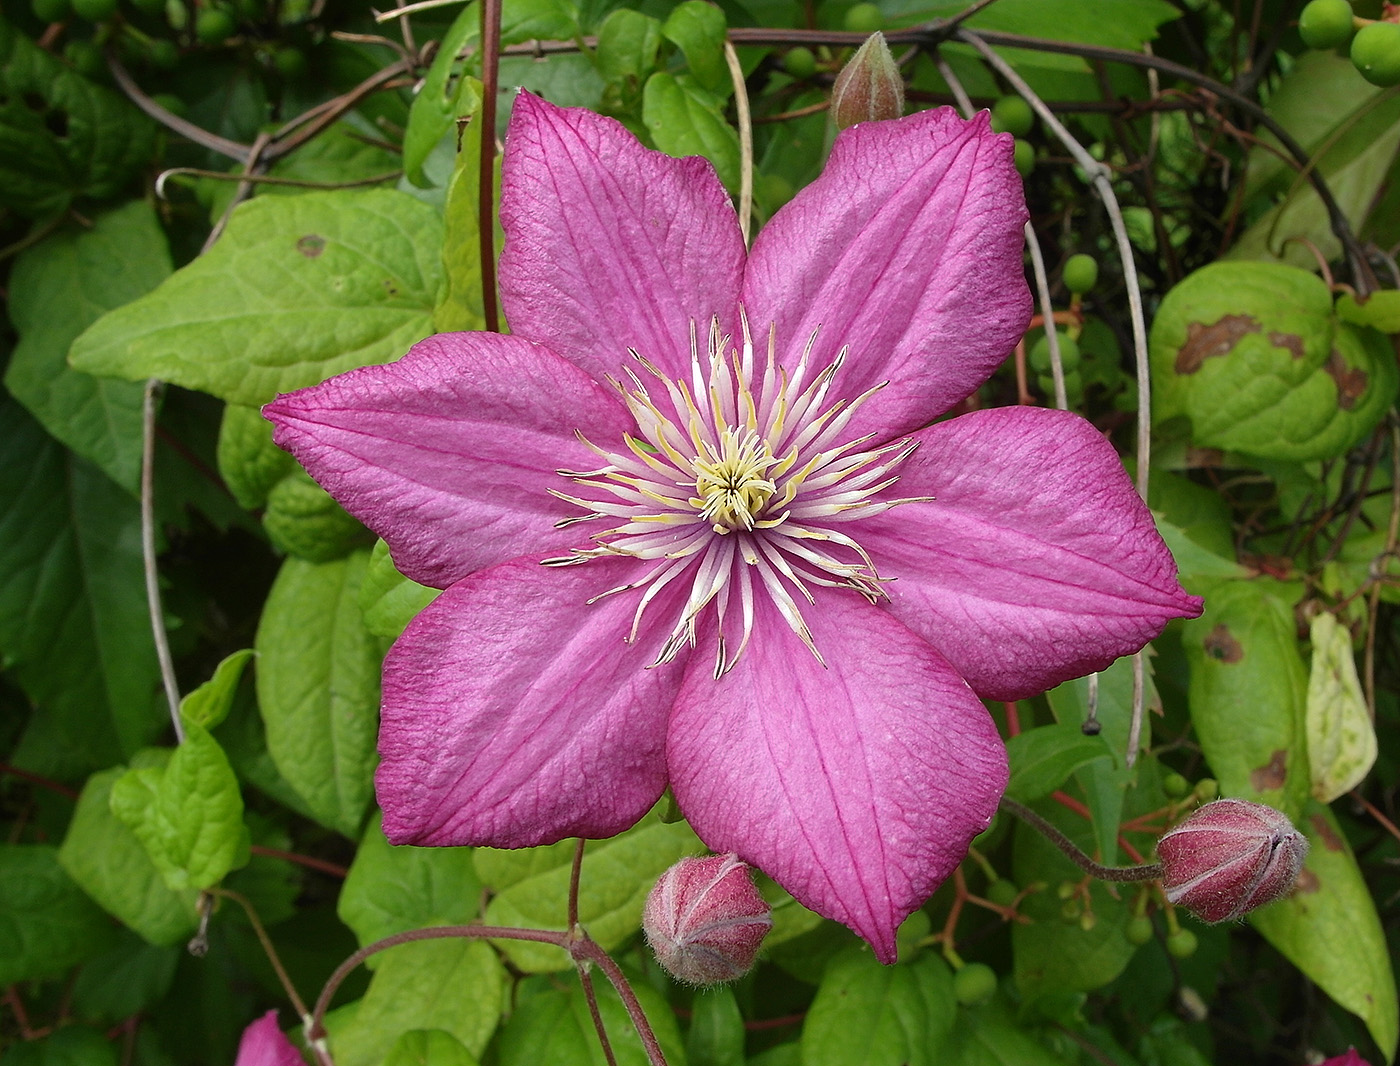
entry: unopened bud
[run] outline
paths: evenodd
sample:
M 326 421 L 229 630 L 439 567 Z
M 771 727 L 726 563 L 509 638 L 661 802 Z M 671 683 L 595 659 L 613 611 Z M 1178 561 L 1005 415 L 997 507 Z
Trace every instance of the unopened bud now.
M 1329 1058 L 1320 1066 L 1369 1066 L 1368 1062 L 1362 1058 L 1355 1048 L 1351 1047 L 1343 1054 Z
M 1168 900 L 1211 924 L 1239 918 L 1251 910 L 1284 897 L 1292 890 L 1308 851 L 1308 841 L 1281 812 L 1261 804 L 1235 799 L 1221 799 L 1203 806 L 1158 841 L 1158 853 L 1163 872 L 1162 881 Z
M 831 113 L 838 130 L 863 122 L 898 118 L 902 116 L 904 105 L 904 85 L 901 74 L 883 35 L 877 31 L 867 39 L 837 76 L 832 92 Z
M 676 979 L 687 984 L 704 985 L 735 980 L 751 969 L 760 946 L 772 924 L 771 909 L 755 887 L 747 866 L 733 854 L 680 860 L 662 875 L 647 897 L 643 913 L 643 929 L 659 964 Z

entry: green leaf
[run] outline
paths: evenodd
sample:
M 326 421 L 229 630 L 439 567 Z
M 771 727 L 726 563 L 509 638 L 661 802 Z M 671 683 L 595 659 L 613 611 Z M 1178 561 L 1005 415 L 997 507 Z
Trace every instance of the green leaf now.
M 269 594 L 254 642 L 258 655 L 257 694 L 266 729 L 267 749 L 283 778 L 298 792 L 320 823 L 357 839 L 371 798 L 376 736 L 380 656 L 374 639 L 365 628 L 356 598 L 370 553 L 362 550 L 332 562 L 316 563 L 287 558 Z
M 671 11 L 662 27 L 663 37 L 680 47 L 692 75 L 700 87 L 724 97 L 731 91 L 731 80 L 723 50 L 727 28 L 724 13 L 717 7 L 702 0 L 684 0 Z
M 135 835 L 111 812 L 110 797 L 113 785 L 126 771 L 121 766 L 92 775 L 83 790 L 58 856 L 63 868 L 102 908 L 154 945 L 167 946 L 187 938 L 196 928 L 195 891 L 175 892 L 168 887 L 147 852 Z
M 372 542 L 372 535 L 300 468 L 295 468 L 269 490 L 262 520 L 270 541 L 281 552 L 313 562 L 329 562 Z
M 1359 300 L 1350 293 L 1344 293 L 1338 298 L 1335 308 L 1337 316 L 1343 321 L 1361 326 L 1371 327 L 1383 333 L 1400 333 L 1400 290 L 1383 290 L 1370 293 L 1364 300 Z
M 745 1066 L 745 1036 L 744 1021 L 732 988 L 726 984 L 698 991 L 692 1001 L 692 1016 L 686 1039 L 686 1051 L 690 1066 Z
M 0 660 L 36 705 L 35 715 L 72 753 L 61 767 L 46 768 L 60 776 L 76 776 L 136 751 L 153 740 L 166 725 L 165 709 L 154 700 L 158 674 L 145 596 L 137 502 L 91 464 L 74 457 L 46 435 L 17 404 L 0 402 Z
M 264 418 L 258 408 L 233 404 L 225 406 L 217 444 L 217 459 L 220 475 L 239 504 L 250 511 L 265 507 L 270 492 L 283 478 L 297 469 L 296 460 L 273 442 L 271 423 Z
M 530 978 L 519 984 L 519 1002 L 498 1039 L 499 1066 L 607 1066 L 586 1002 L 575 974 L 564 978 Z M 610 985 L 596 970 L 593 978 L 600 1013 L 619 1066 L 648 1066 L 648 1059 L 626 1010 Z M 686 1066 L 687 1060 L 673 1012 L 666 1000 L 644 980 L 629 975 L 635 994 L 670 1066 Z
M 968 1008 L 959 1011 L 944 1061 L 945 1066 L 1066 1066 L 1065 1061 L 1052 1053 L 1019 1026 L 1001 1002 L 994 1002 L 984 1006 Z
M 872 1066 L 930 1066 L 942 1062 L 942 1048 L 951 1033 L 956 1009 L 951 972 L 939 956 L 926 952 L 913 961 L 888 967 L 880 965 L 863 945 L 843 952 L 827 964 L 819 990 L 806 1016 L 801 1037 L 803 1066 L 846 1066 L 857 1062 Z
M 26 216 L 56 215 L 78 196 L 105 198 L 116 196 L 152 154 L 155 125 L 119 94 L 87 80 L 0 18 L 0 207 L 11 208 Z
M 1295 893 L 1285 899 L 1252 913 L 1248 920 L 1266 939 L 1336 1002 L 1363 1019 L 1387 1060 L 1394 1060 L 1400 1023 L 1397 1017 L 1397 991 L 1387 940 L 1369 890 L 1334 816 L 1327 808 L 1311 801 L 1303 818 L 1294 821 L 1309 838 L 1311 847 Z
M 57 848 L 39 844 L 0 844 L 0 985 L 61 975 L 70 967 L 100 952 L 111 942 L 113 929 L 102 912 L 59 865 Z
M 684 78 L 658 71 L 647 80 L 643 94 L 643 120 L 655 144 L 660 150 L 677 157 L 696 155 L 705 156 L 713 163 L 722 182 L 732 193 L 739 185 L 739 144 L 737 132 L 724 118 L 717 98 Z
M 210 731 L 227 718 L 245 667 L 255 653 L 250 649 L 243 649 L 228 656 L 219 663 L 211 678 L 186 695 L 180 702 L 180 713 L 183 721 Z
M 90 228 L 67 227 L 20 254 L 15 261 L 9 285 L 9 314 L 20 337 L 5 375 L 5 386 L 59 440 L 100 467 L 131 493 L 137 490 L 140 470 L 143 385 L 93 377 L 68 367 L 68 348 L 83 330 L 107 312 L 151 291 L 172 271 L 166 240 L 150 203 L 138 200 L 96 217 Z
M 480 155 L 482 130 L 480 124 L 481 88 L 476 79 L 463 78 L 461 113 L 470 120 L 459 138 L 459 146 L 447 191 L 443 256 L 446 286 L 434 311 L 434 329 L 440 332 L 485 329 L 479 222 Z M 493 247 L 498 253 L 504 243 L 498 216 L 493 223 L 495 238 Z M 499 204 L 500 159 L 498 155 L 495 166 L 495 202 Z
M 617 947 L 640 929 L 642 903 L 657 877 L 681 857 L 701 852 L 704 847 L 686 823 L 662 824 L 653 811 L 626 832 L 604 841 L 590 842 L 585 853 L 578 903 L 579 921 L 606 951 Z M 501 889 L 486 909 L 487 924 L 564 931 L 573 842 L 543 850 L 548 866 Z M 564 951 L 550 945 L 516 941 L 497 942 L 515 966 L 527 972 L 548 972 L 570 968 L 571 963 Z M 489 885 L 493 880 L 482 869 L 482 849 L 478 849 L 478 872 Z
M 411 942 L 390 949 L 375 972 L 365 996 L 351 1016 L 339 1026 L 332 1026 L 330 1044 L 337 1066 L 379 1066 L 404 1034 L 414 1030 L 436 1029 L 446 1031 L 473 1055 L 480 1056 L 495 1029 L 504 1004 L 505 972 L 494 952 L 482 941 L 458 939 Z
M 395 1043 L 389 1054 L 383 1060 L 380 1066 L 477 1066 L 479 1060 L 451 1034 L 441 1029 L 415 1030 L 404 1033 Z
M 482 887 L 474 871 L 471 848 L 390 846 L 381 830 L 378 816 L 374 818 L 366 831 L 339 896 L 336 911 L 341 920 L 354 931 L 361 946 L 409 929 L 439 925 L 465 924 L 479 917 Z M 366 966 L 375 967 L 387 956 L 381 954 L 367 959 Z
M 1194 443 L 1269 459 L 1296 461 L 1336 457 L 1370 434 L 1395 398 L 1397 383 L 1395 360 L 1379 334 L 1334 322 L 1329 289 L 1316 275 L 1284 265 L 1257 263 L 1215 263 L 1190 275 L 1165 296 L 1151 330 L 1151 355 L 1154 386 L 1157 390 L 1154 423 L 1184 415 L 1191 423 Z
M 243 821 L 243 802 L 236 777 L 218 742 L 199 724 L 187 723 L 185 739 L 174 751 L 165 766 L 129 770 L 113 784 L 110 797 L 112 812 L 135 834 L 172 890 L 178 892 L 191 888 L 202 890 L 218 884 L 229 871 L 247 863 L 249 856 L 249 833 Z
M 595 60 L 600 74 L 608 83 L 619 83 L 630 79 L 638 84 L 655 67 L 657 54 L 662 38 L 662 25 L 658 20 L 626 8 L 619 8 L 608 16 L 599 29 Z
M 1206 596 L 1204 615 L 1186 622 L 1181 635 L 1190 670 L 1189 699 L 1192 720 L 1206 758 L 1225 795 L 1265 803 L 1297 818 L 1311 790 L 1304 736 L 1307 678 L 1297 646 L 1293 613 L 1288 604 L 1271 593 L 1266 579 L 1225 583 Z
M 359 592 L 359 603 L 367 629 L 376 636 L 396 639 L 411 620 L 440 594 L 440 590 L 421 585 L 401 575 L 395 568 L 386 543 L 378 539 L 371 551 L 368 565 Z
M 1248 571 L 1230 558 L 1226 558 L 1203 546 L 1186 531 L 1159 516 L 1154 515 L 1156 526 L 1177 564 L 1178 575 L 1188 589 L 1195 588 L 1194 584 L 1186 584 L 1193 579 L 1216 579 L 1243 578 L 1248 576 Z
M 81 1026 L 65 1026 L 37 1040 L 17 1042 L 9 1047 L 0 1061 L 5 1066 L 119 1066 L 117 1043 L 108 1040 L 96 1030 Z
M 1102 736 L 1086 736 L 1077 722 L 1066 721 L 1029 730 L 1010 738 L 1006 745 L 1010 768 L 1010 779 L 1006 790 L 1008 795 L 1024 803 L 1042 798 L 1063 785 L 1075 771 L 1098 759 L 1110 759 L 1111 755 Z
M 519 43 L 530 40 L 572 40 L 582 32 L 578 22 L 578 4 L 570 0 L 514 0 L 510 3 L 502 6 L 502 45 Z
M 171 985 L 180 949 L 150 945 L 129 930 L 121 929 L 112 948 L 83 963 L 73 987 L 73 1004 L 78 1019 L 112 1025 L 147 1010 L 163 998 Z
M 442 281 L 442 221 L 433 208 L 404 193 L 387 190 L 344 190 L 289 197 L 258 197 L 238 207 L 222 237 L 209 252 L 170 277 L 154 292 L 103 317 L 75 341 L 70 357 L 74 366 L 86 372 L 135 380 L 154 377 L 213 394 L 229 402 L 255 406 L 348 369 L 397 358 L 431 330 L 431 315 Z
M 462 73 L 453 79 L 452 71 L 464 46 L 478 35 L 481 17 L 479 9 L 468 2 L 461 10 L 443 37 L 428 73 L 414 98 L 404 136 L 403 156 L 405 173 L 412 183 L 422 188 L 431 186 L 423 169 L 429 156 L 458 117 L 469 114 L 480 107 L 480 83 Z
M 1357 673 L 1350 632 L 1330 613 L 1323 610 L 1310 621 L 1310 640 L 1313 646 L 1306 700 L 1305 725 L 1313 797 L 1326 804 L 1355 788 L 1370 770 L 1378 755 L 1377 738 Z

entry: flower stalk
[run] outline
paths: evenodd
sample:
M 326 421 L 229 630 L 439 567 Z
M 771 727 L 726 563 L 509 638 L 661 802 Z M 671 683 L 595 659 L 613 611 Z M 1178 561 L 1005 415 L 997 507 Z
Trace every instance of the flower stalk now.
M 1023 821 L 1039 832 L 1073 862 L 1091 876 L 1100 880 L 1118 882 L 1139 882 L 1159 879 L 1162 875 L 1162 866 L 1157 863 L 1142 864 L 1123 867 L 1106 865 L 1096 862 L 1055 826 L 1028 807 L 1004 795 L 999 804 L 1001 809 Z

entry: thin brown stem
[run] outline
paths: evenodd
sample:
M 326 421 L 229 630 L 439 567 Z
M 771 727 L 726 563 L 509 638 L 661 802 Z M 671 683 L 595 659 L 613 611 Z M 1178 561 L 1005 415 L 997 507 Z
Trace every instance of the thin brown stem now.
M 252 925 L 267 958 L 284 990 L 303 1022 L 308 1016 L 307 1008 L 281 961 L 276 949 L 251 902 L 241 894 L 231 890 L 215 887 L 208 891 L 213 895 L 229 899 L 238 904 L 244 911 Z
M 602 1018 L 597 999 L 596 991 L 590 973 L 581 966 L 577 969 L 578 975 L 595 1029 L 608 1066 L 617 1066 L 617 1061 Z
M 496 130 L 496 112 L 499 82 L 501 0 L 481 0 L 481 55 L 482 101 L 478 182 L 478 223 L 484 323 L 487 331 L 496 332 L 500 327 L 497 303 L 496 260 L 494 242 L 495 211 L 494 187 Z
M 579 920 L 578 898 L 581 875 L 581 867 L 586 841 L 581 837 L 577 839 L 572 859 L 567 904 L 567 921 L 568 929 L 572 931 L 578 926 Z
M 251 845 L 249 850 L 253 854 L 261 855 L 286 861 L 342 879 L 348 876 L 348 869 L 337 864 L 314 857 L 261 845 Z

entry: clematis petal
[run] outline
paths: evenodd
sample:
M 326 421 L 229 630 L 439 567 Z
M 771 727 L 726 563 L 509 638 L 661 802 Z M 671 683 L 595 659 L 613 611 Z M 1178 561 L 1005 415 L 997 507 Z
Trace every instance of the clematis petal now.
M 989 824 L 1006 781 L 1005 749 L 981 703 L 934 649 L 888 614 L 847 591 L 820 590 L 812 630 L 827 669 L 802 645 L 766 597 L 759 603 L 752 644 L 734 669 L 716 683 L 701 656 L 693 660 L 669 723 L 667 753 L 673 792 L 696 833 L 716 852 L 734 851 L 769 874 L 806 906 L 845 923 L 870 942 L 881 961 L 894 961 L 896 928 L 960 862 L 971 839 Z
M 735 210 L 709 162 L 699 157 L 676 159 L 645 148 L 618 122 L 581 109 L 559 109 L 524 91 L 516 98 L 503 163 L 501 218 L 506 240 L 500 263 L 500 286 L 504 310 L 513 333 L 541 342 L 601 380 L 605 374 L 616 374 L 632 347 L 672 378 L 689 378 L 691 323 L 696 323 L 702 352 L 711 318 L 718 314 L 730 329 L 746 256 Z
M 888 582 L 889 610 L 936 647 L 983 698 L 1018 699 L 1103 667 L 1157 637 L 1169 619 L 1199 615 L 1202 601 L 1180 589 L 1173 560 L 1111 446 L 1090 423 L 1068 412 L 1019 407 L 977 411 L 933 426 L 913 436 L 921 445 L 901 469 L 900 495 L 934 497 L 933 502 L 907 504 L 859 523 L 859 538 Z
M 547 568 L 520 558 L 480 572 L 450 587 L 412 622 L 385 658 L 377 788 L 385 835 L 394 843 L 525 847 L 573 836 L 608 837 L 632 825 L 659 797 L 665 785 L 664 724 L 681 676 L 679 668 L 648 669 L 665 633 L 627 645 L 636 597 L 608 596 L 591 605 L 586 600 L 639 577 L 648 565 L 632 559 L 597 560 L 580 567 Z M 678 604 L 657 603 L 661 611 L 677 609 Z
M 278 1013 L 274 1008 L 245 1028 L 240 1041 L 235 1066 L 304 1066 L 304 1060 L 278 1026 Z
M 547 493 L 561 483 L 557 468 L 591 469 L 600 460 L 577 439 L 574 428 L 582 426 L 611 443 L 633 423 L 607 389 L 556 355 L 519 338 L 477 332 L 430 336 L 396 363 L 359 369 L 274 400 L 263 412 L 276 426 L 274 437 L 350 512 L 387 541 L 398 569 L 421 583 L 442 588 L 476 570 L 527 552 L 559 553 L 585 539 L 576 528 L 554 529 L 554 523 L 578 511 Z
M 776 322 L 779 351 L 791 367 L 814 331 L 819 331 L 811 364 L 823 367 L 846 345 L 850 351 L 838 383 L 843 395 L 854 396 L 887 379 L 891 382 L 856 414 L 851 433 L 878 432 L 883 440 L 921 426 L 971 394 L 1009 353 L 1028 325 L 1032 304 L 1022 269 L 1023 228 L 1027 215 L 1021 183 L 1012 163 L 1012 137 L 991 133 L 985 113 L 968 123 L 945 107 L 895 121 L 858 124 L 839 135 L 823 174 L 776 214 L 755 240 L 745 280 L 743 303 L 756 332 Z

